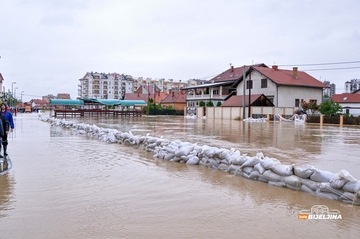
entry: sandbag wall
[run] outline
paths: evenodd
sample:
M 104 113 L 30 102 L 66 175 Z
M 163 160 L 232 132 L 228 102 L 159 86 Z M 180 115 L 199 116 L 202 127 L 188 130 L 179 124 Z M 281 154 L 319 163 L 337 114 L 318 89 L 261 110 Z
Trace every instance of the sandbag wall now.
M 347 171 L 343 169 L 336 173 L 331 172 L 318 169 L 310 165 L 305 165 L 283 164 L 278 160 L 274 158 L 265 157 L 261 152 L 254 156 L 249 156 L 245 154 L 241 154 L 239 150 L 233 148 L 227 149 L 195 144 L 178 140 L 171 141 L 161 138 L 149 136 L 133 135 L 132 132 L 123 132 L 113 129 L 101 128 L 95 125 L 91 125 L 83 123 L 77 123 L 39 115 L 40 120 L 51 123 L 52 125 L 71 129 L 78 134 L 96 138 L 102 142 L 113 143 L 117 143 L 148 151 L 153 152 L 155 158 L 192 165 L 202 165 L 207 167 L 224 171 L 232 174 L 277 186 L 305 192 L 328 199 L 337 200 L 356 205 L 360 205 L 360 181 L 355 178 Z

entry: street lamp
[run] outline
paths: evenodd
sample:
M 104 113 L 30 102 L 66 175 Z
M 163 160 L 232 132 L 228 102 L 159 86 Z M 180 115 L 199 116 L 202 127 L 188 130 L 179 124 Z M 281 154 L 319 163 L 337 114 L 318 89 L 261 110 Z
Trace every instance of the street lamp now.
M 23 103 L 23 96 L 22 98 L 24 91 L 21 91 L 21 103 Z
M 15 99 L 17 99 L 16 95 L 16 91 L 18 88 L 19 87 L 15 87 L 14 90 L 14 105 L 15 103 Z
M 12 90 L 11 94 L 12 92 L 12 97 L 10 102 L 10 106 L 11 106 L 12 100 L 14 97 L 13 85 L 17 83 L 16 82 L 12 82 Z

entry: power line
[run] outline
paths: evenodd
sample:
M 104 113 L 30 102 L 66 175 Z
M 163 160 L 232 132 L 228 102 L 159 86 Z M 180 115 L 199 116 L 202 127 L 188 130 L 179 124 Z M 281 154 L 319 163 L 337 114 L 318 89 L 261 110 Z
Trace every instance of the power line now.
M 305 71 L 318 71 L 333 70 L 342 70 L 351 69 L 355 69 L 360 68 L 360 66 L 355 66 L 357 67 L 351 67 L 335 68 L 330 68 L 316 69 L 312 69 L 302 70 Z
M 324 65 L 330 65 L 343 64 L 347 64 L 360 63 L 360 61 L 350 61 L 346 62 L 341 62 L 325 63 L 315 63 L 299 64 L 294 64 L 288 65 L 290 64 L 284 65 L 277 65 L 280 66 L 309 66 Z

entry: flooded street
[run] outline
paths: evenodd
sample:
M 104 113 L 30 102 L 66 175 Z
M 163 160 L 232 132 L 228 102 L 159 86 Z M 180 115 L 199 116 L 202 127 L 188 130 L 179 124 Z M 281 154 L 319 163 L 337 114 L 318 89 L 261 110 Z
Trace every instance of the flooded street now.
M 16 131 L 9 136 L 9 153 L 13 166 L 9 173 L 0 177 L 0 238 L 181 238 L 359 238 L 360 207 L 345 203 L 321 198 L 302 192 L 273 186 L 201 166 L 194 166 L 155 159 L 152 153 L 118 144 L 108 144 L 73 132 L 38 120 L 38 115 L 33 114 L 18 114 L 15 118 Z M 249 122 L 221 120 L 200 120 L 166 116 L 152 117 L 140 117 L 98 118 L 68 118 L 68 120 L 111 128 L 126 132 L 130 131 L 135 135 L 150 135 L 171 140 L 178 140 L 229 149 L 236 148 L 243 154 L 254 155 L 260 151 L 266 156 L 279 159 L 282 163 L 311 164 L 318 168 L 336 173 L 345 168 L 356 178 L 360 180 L 360 127 L 320 126 L 316 124 L 296 124 L 284 122 Z M 336 209 L 341 212 L 342 220 L 298 220 L 300 210 L 308 210 L 315 205 L 325 205 L 330 209 Z

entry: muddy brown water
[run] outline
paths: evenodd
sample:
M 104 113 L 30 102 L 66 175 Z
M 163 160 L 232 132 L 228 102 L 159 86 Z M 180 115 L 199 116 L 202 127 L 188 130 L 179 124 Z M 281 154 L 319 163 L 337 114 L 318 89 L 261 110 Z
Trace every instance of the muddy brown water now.
M 0 238 L 226 238 L 359 238 L 360 207 L 340 202 L 317 197 L 306 193 L 278 187 L 228 174 L 201 166 L 192 166 L 155 159 L 151 153 L 117 144 L 106 144 L 95 139 L 75 134 L 71 130 L 53 127 L 48 123 L 39 121 L 36 114 L 19 114 L 15 117 L 16 131 L 9 136 L 9 151 L 13 166 L 9 173 L 0 177 Z M 223 120 L 198 120 L 167 116 L 155 117 L 141 117 L 97 118 L 68 118 L 68 120 L 93 124 L 106 128 L 113 128 L 126 132 L 130 130 L 136 135 L 150 135 L 223 148 L 235 148 L 249 155 L 254 155 L 258 152 L 286 163 L 304 164 L 309 163 L 321 169 L 337 172 L 344 168 L 360 180 L 360 129 L 356 127 L 344 127 L 310 124 L 244 122 Z M 323 205 L 341 212 L 342 220 L 298 220 L 300 210 L 308 210 L 315 205 Z

